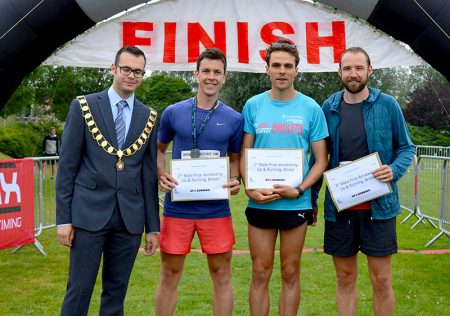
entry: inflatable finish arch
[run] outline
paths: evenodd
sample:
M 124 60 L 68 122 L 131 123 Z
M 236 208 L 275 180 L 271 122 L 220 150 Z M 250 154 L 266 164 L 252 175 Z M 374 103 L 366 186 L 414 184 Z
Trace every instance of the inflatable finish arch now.
M 24 1 L 12 0 L 1 0 L 0 6 L 0 111 L 26 75 L 32 71 L 54 52 L 57 48 L 92 27 L 98 22 L 146 1 L 139 0 L 28 0 Z
M 1 0 L 0 5 L 0 110 L 8 100 L 25 76 L 39 65 L 59 47 L 104 19 L 146 1 L 140 0 L 31 0 L 24 1 L 9 0 Z M 318 2 L 348 13 L 352 15 L 366 20 L 375 27 L 407 44 L 426 61 L 450 80 L 450 18 L 450 0 L 319 0 Z
M 366 20 L 376 28 L 409 45 L 415 53 L 419 55 L 433 67 L 440 72 L 450 81 L 450 0 L 339 0 L 318 0 L 317 2 L 329 5 L 343 11 L 345 11 L 355 16 Z

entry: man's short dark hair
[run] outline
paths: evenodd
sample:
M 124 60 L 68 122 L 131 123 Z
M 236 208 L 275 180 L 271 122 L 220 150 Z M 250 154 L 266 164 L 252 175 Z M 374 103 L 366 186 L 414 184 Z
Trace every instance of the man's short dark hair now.
M 341 67 L 341 61 L 343 57 L 346 53 L 352 53 L 356 54 L 357 53 L 361 53 L 365 55 L 368 66 L 372 65 L 371 64 L 371 61 L 369 56 L 368 54 L 363 48 L 359 47 L 349 47 L 351 48 L 347 48 L 341 55 L 339 62 L 339 70 Z
M 205 50 L 198 56 L 197 61 L 196 70 L 199 71 L 201 61 L 206 58 L 206 59 L 219 60 L 223 62 L 224 66 L 224 73 L 226 73 L 227 63 L 227 62 L 226 58 L 224 54 L 220 49 L 216 48 L 209 48 Z
M 271 54 L 276 51 L 283 51 L 288 53 L 295 57 L 295 66 L 297 67 L 299 63 L 300 59 L 298 50 L 295 44 L 289 40 L 285 39 L 281 39 L 271 44 L 266 50 L 266 55 L 265 59 L 268 67 L 269 65 L 270 67 L 270 62 Z
M 116 66 L 119 62 L 120 57 L 122 53 L 126 52 L 132 54 L 137 57 L 142 56 L 143 56 L 144 60 L 144 67 L 145 69 L 146 59 L 144 52 L 140 49 L 134 46 L 124 46 L 116 53 L 115 60 L 115 64 Z

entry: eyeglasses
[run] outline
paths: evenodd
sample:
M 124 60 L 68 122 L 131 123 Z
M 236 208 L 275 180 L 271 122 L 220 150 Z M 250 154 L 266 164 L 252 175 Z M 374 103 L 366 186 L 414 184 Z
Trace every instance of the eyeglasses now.
M 298 47 L 294 44 L 284 42 L 280 43 L 281 42 L 274 42 L 276 43 L 272 43 L 269 47 L 270 48 L 278 48 L 287 47 L 292 49 L 296 49 Z
M 144 76 L 145 72 L 144 70 L 138 69 L 133 69 L 127 66 L 122 66 L 116 65 L 119 69 L 121 74 L 122 74 L 126 76 L 130 75 L 131 72 L 133 72 L 134 77 L 137 78 L 141 78 Z

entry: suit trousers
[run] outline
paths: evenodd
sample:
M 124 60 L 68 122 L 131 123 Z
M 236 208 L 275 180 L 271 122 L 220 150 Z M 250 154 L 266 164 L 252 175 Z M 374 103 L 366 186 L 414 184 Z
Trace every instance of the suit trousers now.
M 110 219 L 103 229 L 94 232 L 76 228 L 74 238 L 70 252 L 70 262 L 67 289 L 61 312 L 61 316 L 76 316 L 87 315 L 101 260 L 103 254 L 101 305 L 99 316 L 124 315 L 124 302 L 129 280 L 137 253 L 142 239 L 142 234 L 130 234 L 125 227 L 118 205 L 117 205 Z

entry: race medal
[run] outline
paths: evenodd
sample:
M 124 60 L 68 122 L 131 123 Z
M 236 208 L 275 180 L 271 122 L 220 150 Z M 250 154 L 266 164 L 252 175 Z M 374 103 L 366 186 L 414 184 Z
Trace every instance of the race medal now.
M 197 148 L 193 148 L 190 152 L 190 157 L 193 158 L 199 158 L 200 156 L 200 150 Z
M 124 164 L 122 160 L 121 159 L 123 155 L 123 151 L 119 150 L 118 152 L 117 150 L 117 155 L 119 159 L 118 160 L 116 164 L 116 168 L 118 171 L 122 171 L 124 168 Z

